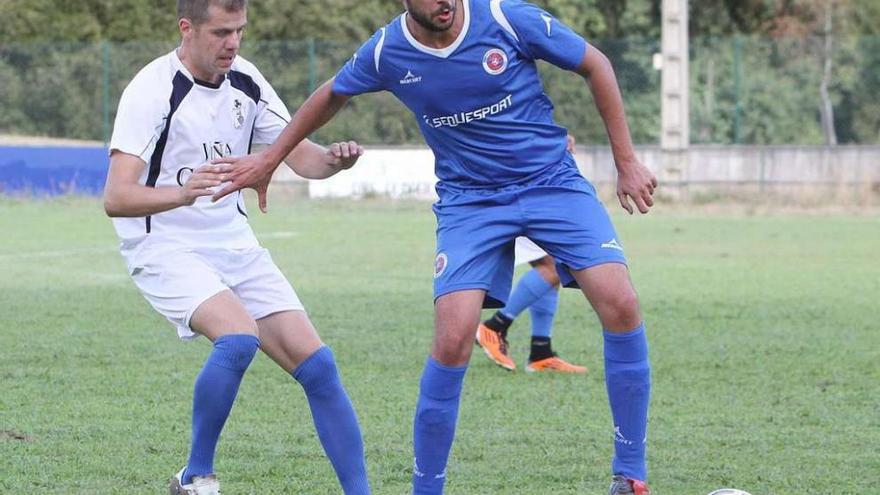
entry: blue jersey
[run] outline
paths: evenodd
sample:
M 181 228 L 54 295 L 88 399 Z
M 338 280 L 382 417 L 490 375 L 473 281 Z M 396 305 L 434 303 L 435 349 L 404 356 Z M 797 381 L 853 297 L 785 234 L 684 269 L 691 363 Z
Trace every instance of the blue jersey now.
M 461 189 L 496 188 L 533 182 L 563 166 L 574 166 L 566 151 L 566 129 L 556 124 L 552 117 L 553 105 L 543 90 L 535 60 L 545 60 L 563 69 L 572 70 L 579 66 L 588 47 L 584 39 L 539 7 L 517 0 L 460 0 L 457 15 L 464 15 L 463 28 L 458 38 L 448 48 L 436 49 L 423 45 L 407 30 L 405 13 L 375 33 L 337 74 L 333 86 L 334 93 L 350 96 L 383 90 L 390 91 L 415 114 L 422 133 L 435 156 L 435 169 L 441 193 L 446 186 Z

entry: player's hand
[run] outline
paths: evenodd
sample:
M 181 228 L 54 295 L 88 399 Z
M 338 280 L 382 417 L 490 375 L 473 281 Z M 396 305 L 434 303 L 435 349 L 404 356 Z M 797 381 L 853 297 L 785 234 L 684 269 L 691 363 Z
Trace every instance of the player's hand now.
M 628 213 L 633 214 L 634 210 L 630 200 L 642 214 L 646 214 L 653 205 L 653 194 L 658 185 L 655 175 L 649 170 L 635 157 L 625 163 L 618 163 L 618 176 L 617 195 L 621 205 Z
M 328 148 L 328 153 L 331 159 L 331 166 L 340 170 L 348 169 L 352 167 L 364 153 L 364 148 L 354 141 L 347 141 L 349 142 L 333 143 Z
M 215 202 L 228 195 L 244 188 L 252 188 L 257 192 L 259 208 L 264 214 L 267 210 L 267 194 L 268 184 L 277 164 L 272 164 L 261 152 L 239 157 L 224 157 L 213 160 L 211 164 L 227 164 L 233 168 L 226 178 L 230 182 L 222 189 L 214 194 L 211 201 Z
M 228 174 L 232 169 L 231 165 L 223 164 L 204 164 L 195 169 L 193 173 L 179 190 L 180 198 L 180 204 L 186 206 L 193 205 L 197 198 L 215 194 L 213 188 L 218 186 L 225 181 Z

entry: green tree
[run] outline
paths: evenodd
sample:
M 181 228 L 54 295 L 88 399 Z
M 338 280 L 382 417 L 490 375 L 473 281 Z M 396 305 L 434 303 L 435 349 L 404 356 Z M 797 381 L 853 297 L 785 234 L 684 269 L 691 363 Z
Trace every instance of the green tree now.
M 880 1 L 868 0 L 690 0 L 692 140 L 701 143 L 730 143 L 737 137 L 744 143 L 822 143 L 821 104 L 833 110 L 834 131 L 840 142 L 880 143 L 880 51 Z M 125 84 L 146 62 L 173 48 L 178 41 L 175 5 L 167 0 L 0 0 L 0 12 L 4 12 L 4 28 L 0 33 L 0 102 L 5 108 L 0 120 L 0 132 L 30 133 L 102 139 L 103 71 L 107 71 L 111 113 Z M 332 76 L 364 39 L 404 9 L 400 0 L 251 0 L 243 55 L 257 63 L 291 108 L 296 108 L 319 83 Z M 659 74 L 651 66 L 651 56 L 659 50 L 661 0 L 532 0 L 572 27 L 609 56 L 617 72 L 636 143 L 656 143 L 659 129 Z M 356 98 L 318 137 L 347 135 L 369 143 L 415 143 L 421 141 L 411 114 L 388 94 Z M 584 143 L 605 142 L 605 133 L 583 79 L 543 64 L 541 70 L 547 91 L 556 105 L 556 117 Z M 834 1 L 831 50 L 817 40 L 825 40 L 823 5 Z M 105 53 L 109 55 L 109 65 L 101 64 Z

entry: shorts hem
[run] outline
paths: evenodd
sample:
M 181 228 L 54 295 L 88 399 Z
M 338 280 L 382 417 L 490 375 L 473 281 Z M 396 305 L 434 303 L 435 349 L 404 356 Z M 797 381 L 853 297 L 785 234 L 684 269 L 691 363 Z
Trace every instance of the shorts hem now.
M 474 282 L 475 283 L 468 283 L 458 284 L 451 286 L 444 287 L 444 289 L 438 292 L 435 291 L 434 296 L 434 301 L 443 296 L 451 293 L 466 290 L 484 290 L 488 294 L 490 286 L 488 283 Z
M 562 264 L 567 270 L 568 273 L 564 274 L 564 275 L 560 273 L 560 277 L 561 285 L 566 288 L 577 289 L 581 289 L 572 272 L 583 270 L 604 264 L 614 263 L 621 264 L 628 267 L 628 265 L 625 260 L 618 257 L 609 257 L 595 260 L 588 263 L 581 268 L 572 268 L 567 265 Z
M 259 320 L 265 318 L 274 314 L 289 311 L 301 311 L 307 313 L 303 305 L 299 304 L 300 305 L 288 305 L 280 306 L 258 312 L 253 315 L 252 316 L 254 320 Z
M 629 266 L 626 260 L 619 257 L 608 257 L 606 258 L 601 258 L 593 260 L 580 267 L 576 268 L 566 264 L 565 266 L 571 271 L 578 271 L 586 269 L 605 264 L 614 263 L 621 264 L 625 266 Z
M 505 299 L 500 299 L 491 294 L 491 285 L 489 284 L 476 282 L 474 283 L 458 284 L 458 285 L 447 287 L 442 291 L 435 293 L 434 298 L 434 303 L 442 296 L 455 292 L 466 290 L 484 290 L 485 292 L 483 304 L 483 309 L 495 309 L 504 307 L 506 303 L 506 298 L 507 294 L 504 295 Z
M 202 335 L 194 331 L 191 327 L 191 320 L 196 310 L 210 298 L 226 290 L 231 290 L 227 287 L 217 288 L 207 291 L 202 295 L 197 298 L 197 303 L 192 306 L 187 312 L 184 319 L 183 325 L 178 325 L 177 328 L 179 338 L 184 341 L 191 341 Z

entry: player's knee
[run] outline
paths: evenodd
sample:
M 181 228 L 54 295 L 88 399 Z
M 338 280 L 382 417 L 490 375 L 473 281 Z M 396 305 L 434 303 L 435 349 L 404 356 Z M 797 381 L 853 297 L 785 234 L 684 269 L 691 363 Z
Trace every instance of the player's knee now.
M 233 325 L 237 328 L 236 333 L 249 334 L 255 336 L 259 339 L 259 328 L 255 320 L 249 318 L 241 318 Z
M 555 260 L 551 257 L 548 256 L 543 258 L 533 265 L 546 283 L 552 286 L 556 287 L 560 285 L 560 278 L 557 272 Z
M 638 298 L 633 290 L 626 290 L 617 292 L 606 299 L 601 306 L 600 315 L 604 326 L 610 330 L 619 331 L 626 331 L 636 327 L 641 321 Z
M 542 277 L 548 285 L 550 285 L 555 288 L 559 287 L 561 283 L 560 278 L 555 268 L 551 269 L 541 273 Z
M 217 358 L 217 364 L 226 368 L 242 372 L 248 368 L 256 353 L 260 343 L 259 339 L 255 335 L 247 334 L 228 334 L 217 338 L 214 342 L 214 353 Z
M 446 366 L 460 366 L 466 364 L 470 357 L 470 348 L 465 349 L 456 347 L 457 348 L 445 348 L 439 347 L 432 353 L 438 362 Z
M 434 346 L 435 356 L 440 363 L 449 366 L 456 366 L 468 361 L 473 346 L 474 332 L 457 332 L 453 334 L 447 334 L 443 338 L 436 341 Z
M 300 383 L 307 392 L 314 392 L 328 385 L 333 386 L 339 381 L 339 377 L 334 355 L 331 349 L 326 346 L 322 346 L 299 365 L 293 373 L 294 378 Z

